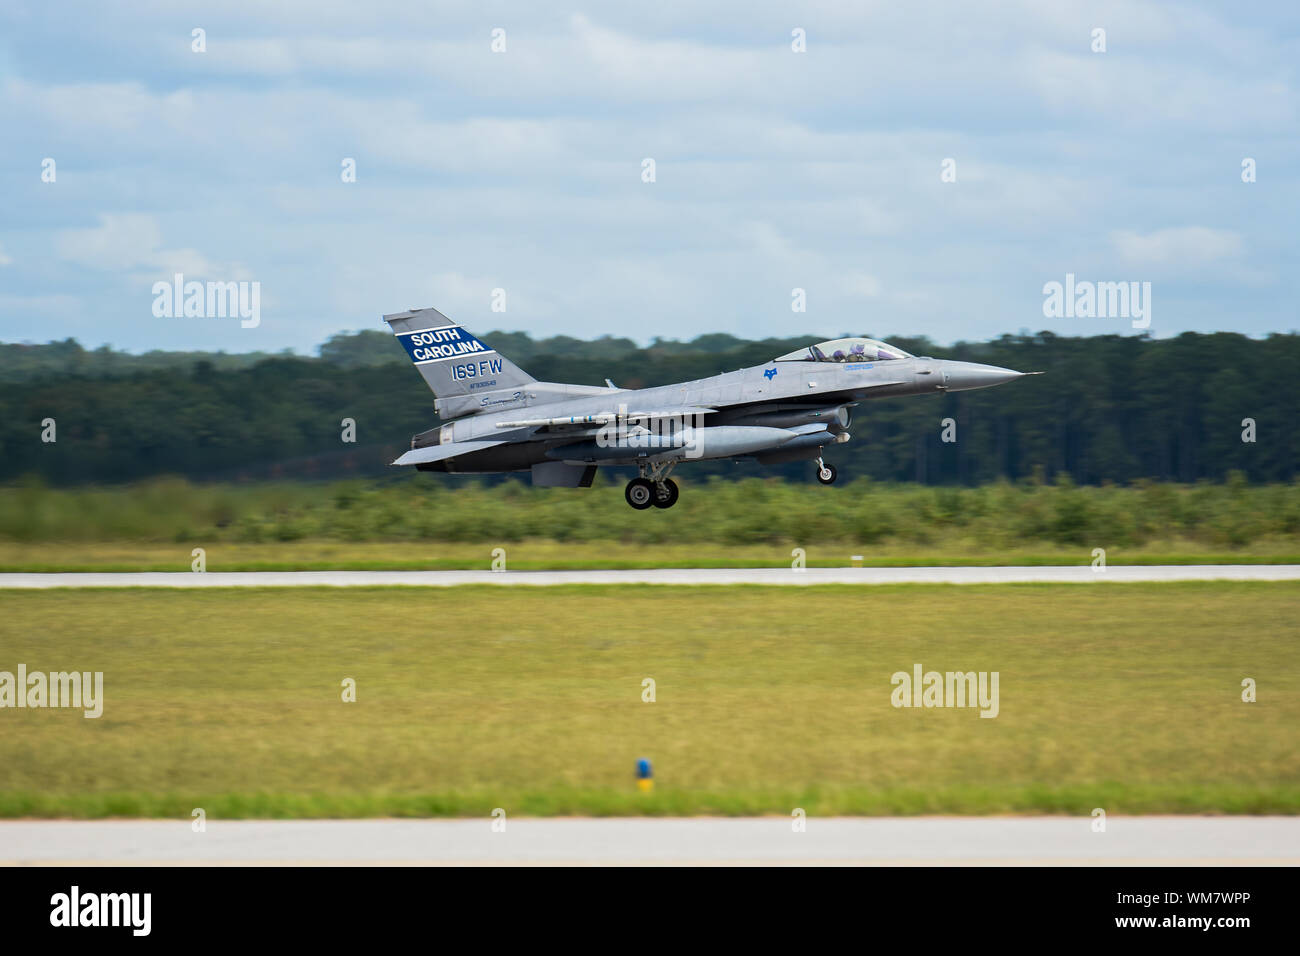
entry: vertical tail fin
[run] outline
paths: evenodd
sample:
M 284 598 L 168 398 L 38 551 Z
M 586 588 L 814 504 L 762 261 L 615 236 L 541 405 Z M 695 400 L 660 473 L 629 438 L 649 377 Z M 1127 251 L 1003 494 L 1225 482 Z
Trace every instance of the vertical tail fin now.
M 536 380 L 452 320 L 432 307 L 385 315 L 384 318 L 435 395 L 438 412 L 445 418 L 468 414 L 501 402 L 489 399 L 489 394 L 521 388 Z

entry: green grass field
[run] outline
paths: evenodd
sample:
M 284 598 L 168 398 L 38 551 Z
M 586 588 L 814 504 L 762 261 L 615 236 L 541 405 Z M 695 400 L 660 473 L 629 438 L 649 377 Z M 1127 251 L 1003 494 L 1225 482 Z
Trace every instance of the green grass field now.
M 1145 584 L 760 588 L 615 587 L 404 589 L 0 591 L 0 669 L 104 671 L 104 714 L 97 721 L 72 710 L 0 709 L 0 816 L 169 816 L 185 820 L 197 806 L 213 817 L 486 815 L 496 806 L 513 815 L 758 813 L 865 814 L 1048 812 L 1300 812 L 1300 585 L 1292 583 Z M 891 707 L 892 673 L 924 669 L 1000 672 L 1000 714 L 983 720 L 975 709 Z M 658 787 L 648 797 L 634 788 L 633 763 L 642 756 L 654 760 Z M 1241 702 L 1244 677 L 1258 680 L 1258 702 Z M 356 679 L 357 702 L 341 702 L 342 680 Z M 656 702 L 641 701 L 645 678 L 656 681 Z
M 795 547 L 804 550 L 809 567 L 846 567 L 860 554 L 863 566 L 1088 564 L 1101 547 L 1109 564 L 1300 563 L 1300 483 L 1249 486 L 1239 475 L 1221 484 L 1176 485 L 1142 482 L 1129 486 L 1074 487 L 1067 479 L 961 487 L 879 484 L 863 479 L 824 489 L 769 479 L 684 481 L 682 502 L 669 511 L 632 512 L 613 477 L 589 489 L 532 488 L 515 479 L 491 486 L 471 479 L 437 482 L 421 474 L 383 481 L 196 484 L 172 478 L 121 486 L 52 488 L 31 481 L 14 484 L 0 493 L 0 571 L 188 571 L 195 547 L 205 550 L 208 570 L 447 569 L 488 567 L 494 549 L 505 548 L 508 566 L 514 570 L 671 567 L 789 567 Z
M 0 496 L 0 542 L 18 545 L 89 543 L 214 546 L 286 542 L 401 543 L 430 546 L 465 544 L 493 547 L 547 539 L 561 544 L 684 545 L 722 549 L 759 546 L 810 547 L 833 541 L 849 549 L 895 548 L 941 554 L 955 546 L 992 553 L 1023 548 L 1051 551 L 1158 547 L 1162 541 L 1200 553 L 1229 553 L 1258 546 L 1270 553 L 1300 554 L 1300 483 L 1251 485 L 1238 474 L 1223 483 L 1172 484 L 1141 482 L 1128 486 L 1075 487 L 1065 476 L 1052 483 L 1029 479 L 970 487 L 887 484 L 860 478 L 827 487 L 751 477 L 735 480 L 681 478 L 682 496 L 675 508 L 637 513 L 627 508 L 618 476 L 604 476 L 590 489 L 534 488 L 514 478 L 491 486 L 464 476 L 438 481 L 415 472 L 380 481 L 199 484 L 165 478 L 120 486 L 52 488 L 30 481 L 7 486 Z

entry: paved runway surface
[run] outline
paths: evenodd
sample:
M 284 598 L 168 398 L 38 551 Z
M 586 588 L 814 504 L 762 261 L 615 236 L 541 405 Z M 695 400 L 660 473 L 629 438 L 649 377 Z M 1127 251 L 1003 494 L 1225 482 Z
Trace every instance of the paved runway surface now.
M 504 832 L 492 832 L 490 820 L 250 821 L 208 821 L 205 833 L 193 833 L 190 821 L 0 821 L 0 863 L 11 865 L 97 864 L 338 864 L 764 864 L 1135 864 L 1186 865 L 1210 863 L 1300 865 L 1300 817 L 1110 817 L 1103 833 L 1093 832 L 1091 818 L 808 818 L 805 832 L 793 832 L 791 817 L 762 818 L 620 819 L 507 819 Z
M 252 572 L 0 573 L 0 588 L 131 587 L 267 587 L 306 586 L 451 586 L 473 584 L 549 586 L 565 584 L 653 584 L 704 585 L 745 584 L 780 585 L 934 583 L 969 584 L 1044 582 L 1048 583 L 1153 582 L 1200 580 L 1300 580 L 1300 565 L 1112 566 L 1099 570 L 1084 566 L 1006 567 L 833 568 L 675 569 L 538 571 L 310 571 Z

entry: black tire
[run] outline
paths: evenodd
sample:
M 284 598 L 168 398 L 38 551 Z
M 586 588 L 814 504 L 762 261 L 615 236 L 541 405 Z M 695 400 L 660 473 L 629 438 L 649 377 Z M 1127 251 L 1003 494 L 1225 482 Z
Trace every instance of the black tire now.
M 657 487 L 653 503 L 655 507 L 663 509 L 671 508 L 677 502 L 679 495 L 679 489 L 675 482 L 671 479 L 665 479 L 662 485 L 662 491 Z
M 625 499 L 630 506 L 637 510 L 645 510 L 653 505 L 656 497 L 654 484 L 646 479 L 642 478 L 637 478 L 628 482 L 625 491 Z
M 834 465 L 825 465 L 825 471 L 829 473 L 825 478 L 821 469 L 818 469 L 816 475 L 819 482 L 825 485 L 829 485 L 834 483 L 837 477 L 837 471 Z

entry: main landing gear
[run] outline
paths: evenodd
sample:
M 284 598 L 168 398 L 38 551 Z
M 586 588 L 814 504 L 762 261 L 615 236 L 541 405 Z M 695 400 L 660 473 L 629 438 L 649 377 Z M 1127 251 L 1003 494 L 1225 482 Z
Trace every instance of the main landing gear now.
M 834 483 L 837 477 L 837 469 L 832 465 L 827 465 L 821 457 L 815 459 L 818 466 L 817 476 L 817 480 L 824 485 L 829 485 Z
M 639 466 L 640 476 L 630 481 L 625 488 L 625 498 L 630 506 L 638 510 L 644 510 L 651 507 L 666 509 L 671 507 L 678 501 L 679 489 L 675 482 L 666 476 L 672 469 L 673 463 Z

